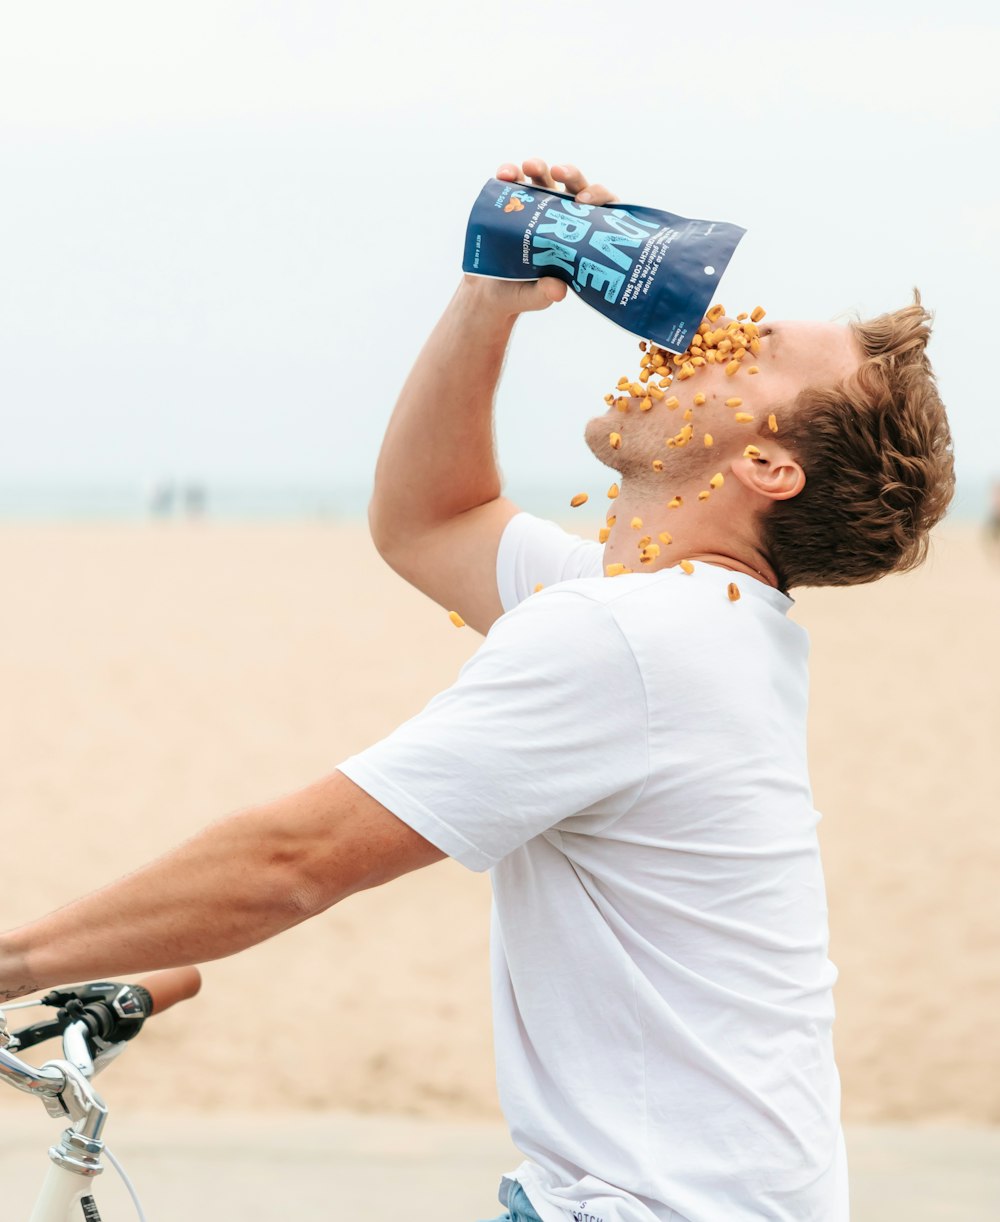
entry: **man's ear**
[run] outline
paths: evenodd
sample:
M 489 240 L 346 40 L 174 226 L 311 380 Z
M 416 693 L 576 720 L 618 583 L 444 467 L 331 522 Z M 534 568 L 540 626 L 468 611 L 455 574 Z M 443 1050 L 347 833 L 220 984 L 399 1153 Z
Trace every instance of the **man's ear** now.
M 791 453 L 779 444 L 761 438 L 749 448 L 751 452 L 735 460 L 731 468 L 733 475 L 749 490 L 769 500 L 785 500 L 797 496 L 805 486 L 806 478 L 803 469 Z

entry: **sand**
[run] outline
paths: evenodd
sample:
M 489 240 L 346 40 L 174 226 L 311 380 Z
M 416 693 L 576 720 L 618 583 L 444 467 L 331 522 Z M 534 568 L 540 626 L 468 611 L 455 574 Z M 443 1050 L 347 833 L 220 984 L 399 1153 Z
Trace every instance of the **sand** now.
M 6 592 L 0 655 L 0 791 L 4 822 L 0 926 L 17 924 L 136 865 L 217 816 L 305 784 L 399 724 L 452 678 L 480 641 L 392 574 L 375 554 L 362 527 L 323 523 L 259 525 L 207 523 L 0 526 Z M 1000 945 L 996 878 L 1000 857 L 1000 800 L 995 780 L 1000 744 L 1000 564 L 989 561 L 976 531 L 946 526 L 923 570 L 863 589 L 800 592 L 793 615 L 811 630 L 813 676 L 810 754 L 830 899 L 831 955 L 838 967 L 836 1040 L 847 1122 L 925 1121 L 978 1124 L 1000 1123 Z M 447 861 L 346 903 L 273 941 L 206 969 L 202 996 L 150 1025 L 135 1048 L 101 1080 L 116 1105 L 239 1111 L 250 1106 L 420 1114 L 444 1120 L 497 1120 L 488 995 L 488 880 Z M 5 1090 L 0 1108 L 36 1107 Z

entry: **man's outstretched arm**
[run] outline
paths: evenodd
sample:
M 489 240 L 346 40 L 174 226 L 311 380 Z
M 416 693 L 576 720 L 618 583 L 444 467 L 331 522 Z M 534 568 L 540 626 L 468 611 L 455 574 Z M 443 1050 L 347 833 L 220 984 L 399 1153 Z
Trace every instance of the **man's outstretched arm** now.
M 368 517 L 377 549 L 395 571 L 446 609 L 457 610 L 470 625 L 485 633 L 502 611 L 496 584 L 496 557 L 501 534 L 518 507 L 501 495 L 501 479 L 495 456 L 493 410 L 495 393 L 514 324 L 520 313 L 543 309 L 566 295 L 566 285 L 553 278 L 514 283 L 467 275 L 425 345 L 400 393 L 381 448 Z M 616 199 L 601 185 L 592 185 L 571 165 L 550 168 L 535 158 L 521 166 L 501 165 L 496 176 L 513 181 L 529 176 L 533 184 L 578 193 L 588 189 L 591 203 L 604 204 Z
M 219 821 L 169 853 L 137 871 L 30 924 L 0 936 L 0 1002 L 52 985 L 207 961 L 224 957 L 264 940 L 330 907 L 341 899 L 442 859 L 445 855 L 338 771 L 300 792 Z

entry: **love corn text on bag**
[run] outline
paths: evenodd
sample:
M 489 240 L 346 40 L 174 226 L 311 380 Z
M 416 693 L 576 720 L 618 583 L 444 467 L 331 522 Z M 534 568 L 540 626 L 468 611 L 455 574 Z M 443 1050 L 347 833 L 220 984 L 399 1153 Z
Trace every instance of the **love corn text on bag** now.
M 551 275 L 565 281 L 584 302 L 621 327 L 674 353 L 687 350 L 745 229 L 729 223 L 684 218 L 665 211 L 634 205 L 583 205 L 561 192 L 493 179 L 486 183 L 472 209 L 466 235 L 463 272 L 511 280 L 534 280 Z

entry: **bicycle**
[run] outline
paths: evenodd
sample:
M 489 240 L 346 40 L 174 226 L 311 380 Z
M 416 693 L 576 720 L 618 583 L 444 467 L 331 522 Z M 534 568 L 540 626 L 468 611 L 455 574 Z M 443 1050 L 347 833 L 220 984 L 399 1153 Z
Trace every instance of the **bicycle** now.
M 58 1143 L 49 1149 L 50 1166 L 29 1222 L 102 1222 L 92 1183 L 102 1172 L 104 1155 L 122 1178 L 140 1222 L 146 1222 L 142 1207 L 127 1174 L 102 1139 L 109 1108 L 91 1085 L 91 1079 L 124 1051 L 126 1044 L 138 1034 L 147 1018 L 197 994 L 201 981 L 200 973 L 193 967 L 159 971 L 134 984 L 105 981 L 52 990 L 42 998 L 0 1006 L 0 1079 L 17 1089 L 41 1098 L 50 1117 L 71 1121 Z M 63 1058 L 46 1062 L 37 1069 L 14 1054 L 58 1036 L 62 1038 Z M 56 1016 L 10 1033 L 7 1029 L 7 1012 L 37 1006 L 55 1008 Z

